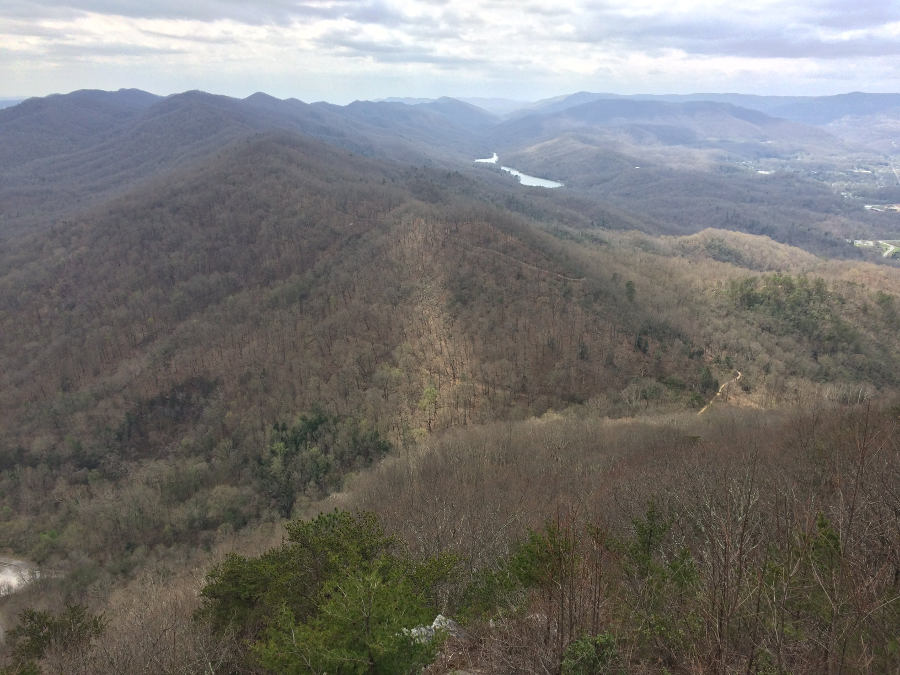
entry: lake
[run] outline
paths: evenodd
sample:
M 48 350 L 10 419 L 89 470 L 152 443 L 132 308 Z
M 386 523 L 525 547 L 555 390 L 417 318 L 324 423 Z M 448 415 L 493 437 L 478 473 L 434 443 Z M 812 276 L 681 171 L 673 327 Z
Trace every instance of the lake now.
M 545 179 L 525 174 L 513 168 L 500 165 L 501 169 L 519 178 L 521 184 L 527 186 L 550 188 L 555 188 L 562 187 L 564 183 Z M 491 158 L 473 160 L 477 163 L 498 163 L 499 159 L 498 154 L 494 153 Z

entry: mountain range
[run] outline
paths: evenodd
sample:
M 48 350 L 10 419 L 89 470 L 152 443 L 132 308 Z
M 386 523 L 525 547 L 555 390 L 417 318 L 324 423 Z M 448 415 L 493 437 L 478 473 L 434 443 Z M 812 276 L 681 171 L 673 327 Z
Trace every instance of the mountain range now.
M 272 642 L 320 604 L 331 608 L 357 583 L 407 594 L 382 614 L 393 618 L 412 605 L 454 614 L 470 632 L 448 636 L 447 668 L 488 672 L 490 657 L 520 673 L 537 662 L 558 673 L 570 647 L 606 626 L 618 637 L 587 643 L 591 671 L 687 672 L 715 638 L 742 657 L 740 672 L 767 672 L 777 653 L 798 672 L 822 672 L 821 646 L 843 625 L 847 658 L 892 672 L 897 650 L 869 653 L 868 635 L 890 636 L 896 625 L 896 397 L 900 390 L 900 212 L 897 96 L 858 94 L 818 98 L 705 95 L 675 97 L 580 94 L 529 104 L 499 99 L 358 101 L 344 106 L 254 95 L 240 99 L 193 91 L 162 97 L 126 88 L 34 98 L 0 110 L 0 538 L 9 552 L 51 573 L 0 601 L 0 619 L 56 629 L 98 613 L 79 643 L 8 652 L 17 669 L 23 653 L 59 673 L 137 672 L 132 665 L 171 660 L 169 671 L 257 672 Z M 734 586 L 735 628 L 721 629 L 721 579 Z M 562 182 L 557 188 L 531 187 L 509 170 Z M 309 589 L 308 560 L 320 561 L 330 576 Z M 745 562 L 720 561 L 719 551 L 740 551 L 747 531 Z M 418 619 L 386 631 L 388 642 L 419 626 Z M 280 548 L 282 522 L 296 519 Z M 308 524 L 301 518 L 348 508 Z M 780 605 L 766 609 L 777 585 Z
M 858 164 L 887 166 L 884 157 L 867 146 L 836 137 L 825 127 L 793 122 L 725 102 L 703 101 L 676 102 L 581 94 L 536 105 L 532 114 L 518 113 L 506 121 L 472 104 L 446 98 L 415 104 L 358 101 L 346 106 L 278 99 L 259 93 L 242 100 L 193 92 L 163 98 L 134 90 L 114 92 L 82 92 L 27 101 L 0 111 L 0 176 L 0 238 L 54 221 L 171 169 L 198 161 L 244 136 L 279 129 L 308 135 L 357 154 L 470 172 L 472 159 L 497 151 L 518 161 L 524 170 L 567 181 L 569 196 L 574 192 L 595 209 L 604 204 L 629 209 L 635 205 L 626 195 L 605 193 L 597 187 L 609 176 L 639 165 L 644 171 L 699 170 L 715 184 L 714 174 L 727 172 L 748 191 L 768 190 L 770 185 L 752 178 L 753 171 L 789 170 L 794 181 L 839 173 L 851 177 Z M 892 236 L 891 223 L 833 203 L 823 195 L 823 208 L 839 213 L 841 225 L 824 227 L 833 234 L 857 236 Z M 827 101 L 827 108 L 870 112 L 890 97 L 852 96 Z M 891 197 L 890 181 L 877 180 L 863 186 L 864 199 Z M 657 213 L 645 228 L 684 232 L 684 225 Z M 776 232 L 778 224 L 755 212 L 735 218 L 760 222 L 757 231 Z M 708 211 L 700 218 L 703 226 L 719 224 Z M 838 248 L 824 241 L 822 250 L 834 254 Z M 822 191 L 810 179 L 807 186 L 812 194 Z M 779 105 L 801 105 L 795 100 L 779 100 Z M 746 210 L 747 199 L 742 196 L 740 210 Z M 582 208 L 582 217 L 597 220 Z
M 503 118 L 516 118 L 530 115 L 557 112 L 586 103 L 604 100 L 652 101 L 673 103 L 702 102 L 726 103 L 797 122 L 816 125 L 827 124 L 848 116 L 876 115 L 900 110 L 900 94 L 855 92 L 828 96 L 774 96 L 728 93 L 710 93 L 658 95 L 639 94 L 635 95 L 625 95 L 605 93 L 578 92 L 536 101 L 529 101 L 498 98 L 461 97 L 459 100 L 472 104 Z M 394 97 L 382 100 L 410 105 L 427 105 L 438 99 Z

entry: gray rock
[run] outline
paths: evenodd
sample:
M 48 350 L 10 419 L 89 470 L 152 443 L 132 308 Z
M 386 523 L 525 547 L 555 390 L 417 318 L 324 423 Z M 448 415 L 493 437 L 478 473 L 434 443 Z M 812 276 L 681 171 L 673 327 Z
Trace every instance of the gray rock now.
M 460 637 L 465 634 L 462 628 L 453 620 L 445 617 L 439 613 L 430 626 L 419 626 L 412 629 L 404 629 L 404 633 L 410 635 L 419 642 L 430 642 L 434 637 L 437 632 L 442 631 L 453 637 Z

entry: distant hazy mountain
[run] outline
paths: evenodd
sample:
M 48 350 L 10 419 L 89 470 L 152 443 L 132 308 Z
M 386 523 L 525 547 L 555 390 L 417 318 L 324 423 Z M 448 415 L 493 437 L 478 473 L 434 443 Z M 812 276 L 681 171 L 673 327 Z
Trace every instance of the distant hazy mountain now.
M 863 226 L 862 207 L 844 199 L 816 176 L 827 166 L 831 180 L 839 179 L 833 168 L 854 169 L 853 148 L 824 129 L 770 116 L 762 112 L 724 103 L 702 101 L 678 103 L 617 98 L 596 100 L 553 113 L 529 115 L 505 121 L 489 130 L 490 146 L 506 165 L 533 175 L 563 182 L 568 192 L 646 217 L 653 232 L 688 234 L 708 226 L 760 234 L 830 257 L 856 254 L 835 231 Z M 830 218 L 835 227 L 826 226 Z
M 5 99 L 0 99 L 0 109 L 14 106 L 20 103 L 26 99 L 17 99 L 7 98 Z
M 495 115 L 503 116 L 530 105 L 531 101 L 516 100 L 501 98 L 461 97 L 459 100 L 481 108 Z
M 816 234 L 821 213 L 847 212 L 855 220 L 854 207 L 817 183 L 790 185 L 780 177 L 778 202 L 792 204 L 797 213 L 753 206 L 771 201 L 762 178 L 773 170 L 757 162 L 773 162 L 811 182 L 826 165 L 798 164 L 800 156 L 822 158 L 852 154 L 853 148 L 824 130 L 726 102 L 649 99 L 582 93 L 533 105 L 530 113 L 504 120 L 470 103 L 446 97 L 412 105 L 395 102 L 357 101 L 346 106 L 279 99 L 260 92 L 241 100 L 194 91 L 161 98 L 135 89 L 115 92 L 84 91 L 28 101 L 0 111 L 0 239 L 46 227 L 168 172 L 195 164 L 262 133 L 285 131 L 324 141 L 340 155 L 344 152 L 457 171 L 474 171 L 472 160 L 496 150 L 507 164 L 532 174 L 565 182 L 566 192 L 584 201 L 564 205 L 591 222 L 600 203 L 643 216 L 653 210 L 652 218 L 639 228 L 657 232 L 690 233 L 699 225 L 763 233 L 828 255 L 839 255 L 832 243 L 781 233 L 781 223 L 794 223 Z M 889 98 L 830 97 L 810 105 L 854 106 L 890 104 Z M 492 177 L 479 166 L 481 179 L 500 187 L 507 178 Z M 677 211 L 667 207 L 675 198 L 686 201 Z M 840 171 L 857 169 L 853 156 Z M 798 103 L 790 99 L 778 99 L 778 107 Z M 737 219 L 736 207 L 747 213 Z M 815 194 L 814 200 L 794 195 Z
M 725 103 L 707 101 L 673 102 L 618 97 L 597 99 L 569 107 L 562 107 L 564 100 L 545 106 L 545 113 L 527 115 L 506 121 L 492 130 L 491 137 L 498 149 L 513 144 L 530 144 L 566 133 L 582 132 L 603 133 L 603 129 L 620 129 L 641 144 L 690 145 L 743 141 L 762 143 L 783 139 L 798 141 L 803 139 L 832 146 L 840 142 L 821 130 L 768 115 L 762 112 Z M 577 101 L 594 95 L 577 95 Z
M 363 155 L 390 158 L 418 164 L 471 159 L 481 150 L 476 131 L 497 121 L 490 113 L 450 98 L 421 106 L 409 106 L 396 103 L 356 102 L 345 107 L 322 103 L 308 104 L 295 99 L 282 100 L 260 93 L 243 100 L 192 91 L 163 98 L 134 90 L 115 92 L 85 91 L 30 100 L 0 111 L 0 238 L 16 230 L 44 225 L 56 218 L 151 176 L 206 156 L 251 133 L 278 130 L 297 132 Z
M 900 110 L 900 94 L 873 94 L 857 92 L 832 96 L 811 97 L 795 96 L 764 96 L 726 93 L 703 93 L 684 95 L 636 95 L 626 96 L 608 93 L 579 92 L 574 94 L 547 99 L 533 103 L 509 114 L 511 119 L 533 114 L 545 114 L 557 112 L 590 102 L 609 99 L 682 103 L 704 101 L 730 104 L 767 113 L 772 116 L 815 125 L 823 125 L 846 116 L 879 114 L 889 110 Z
M 811 124 L 825 124 L 849 116 L 876 115 L 891 111 L 900 112 L 900 94 L 873 94 L 854 92 L 849 94 L 821 97 L 797 97 L 773 109 L 769 114 Z
M 614 94 L 582 92 L 564 95 L 537 101 L 524 106 L 508 114 L 507 118 L 514 119 L 535 114 L 548 114 L 561 111 L 582 104 L 604 99 L 625 98 Z
M 81 90 L 65 95 L 54 95 L 42 98 L 31 98 L 17 105 L 0 110 L 0 167 L 5 168 L 63 152 L 70 152 L 91 145 L 99 135 L 135 118 L 161 98 L 143 91 L 122 89 L 116 92 Z
M 448 97 L 443 97 L 432 102 L 421 104 L 420 107 L 443 115 L 458 125 L 468 127 L 483 127 L 492 125 L 500 121 L 498 116 L 482 108 L 467 102 Z
M 440 101 L 453 100 L 462 102 L 481 109 L 497 116 L 503 116 L 530 105 L 530 101 L 524 101 L 501 98 L 461 97 L 443 97 L 439 99 L 404 97 L 391 97 L 374 101 L 377 102 L 400 103 L 407 105 L 428 105 Z
M 414 106 L 441 114 L 464 126 L 482 126 L 499 122 L 498 114 L 474 103 L 473 100 L 466 100 L 449 97 L 441 97 L 436 99 L 414 98 L 391 98 L 374 101 L 371 103 L 397 103 L 409 106 Z
M 382 99 L 376 99 L 374 102 L 399 103 L 407 105 L 416 105 L 434 102 L 434 101 L 438 99 L 428 98 L 400 97 L 390 97 Z

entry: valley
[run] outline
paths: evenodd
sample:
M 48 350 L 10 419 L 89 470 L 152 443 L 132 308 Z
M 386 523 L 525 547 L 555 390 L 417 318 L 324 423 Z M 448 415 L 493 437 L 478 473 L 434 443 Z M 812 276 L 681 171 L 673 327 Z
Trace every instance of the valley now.
M 349 673 L 348 660 L 363 659 L 378 672 L 529 673 L 896 672 L 898 616 L 900 320 L 900 194 L 886 145 L 899 125 L 894 99 L 879 97 L 620 97 L 582 93 L 535 103 L 487 99 L 491 111 L 453 98 L 326 104 L 255 94 L 242 100 L 195 91 L 164 97 L 122 89 L 38 98 L 0 109 L 0 530 L 9 568 L 50 570 L 0 598 L 0 622 L 8 630 L 0 673 Z M 441 614 L 462 628 L 429 642 L 406 639 Z M 573 656 L 584 652 L 593 671 L 570 670 Z

